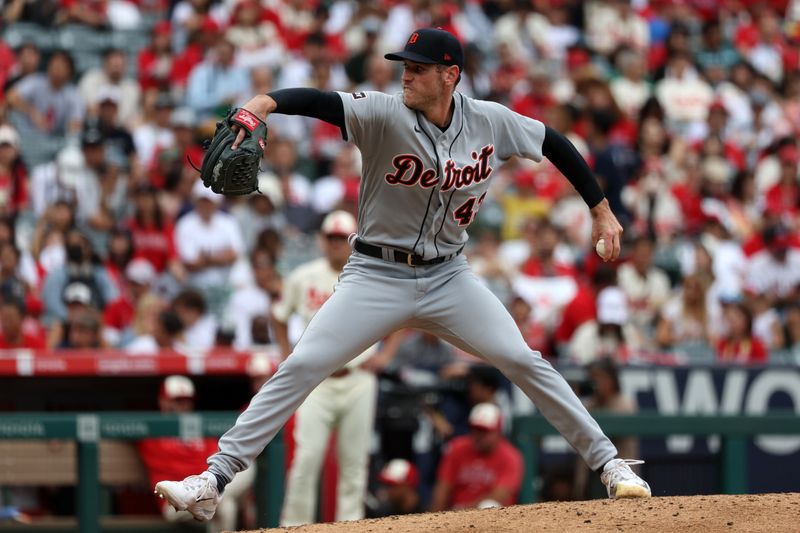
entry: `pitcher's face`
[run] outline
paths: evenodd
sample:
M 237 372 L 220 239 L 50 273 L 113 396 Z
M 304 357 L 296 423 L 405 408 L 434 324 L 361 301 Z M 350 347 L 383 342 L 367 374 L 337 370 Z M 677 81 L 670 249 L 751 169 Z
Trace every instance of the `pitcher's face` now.
M 420 63 L 407 60 L 404 63 L 404 70 L 401 78 L 404 104 L 409 108 L 422 111 L 432 106 L 447 95 L 445 78 L 446 70 L 439 65 Z

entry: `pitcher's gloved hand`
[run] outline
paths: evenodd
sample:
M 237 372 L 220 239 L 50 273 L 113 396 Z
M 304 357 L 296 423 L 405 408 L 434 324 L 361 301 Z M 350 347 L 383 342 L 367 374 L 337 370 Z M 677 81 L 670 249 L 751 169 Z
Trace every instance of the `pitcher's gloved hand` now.
M 257 190 L 259 166 L 266 144 L 267 128 L 266 123 L 245 108 L 233 109 L 224 120 L 218 123 L 214 136 L 204 156 L 201 168 L 201 178 L 204 185 L 216 193 L 227 195 L 246 195 Z M 236 138 L 239 129 L 245 132 L 245 137 L 236 149 L 232 151 L 231 146 Z M 235 124 L 239 128 L 232 128 Z

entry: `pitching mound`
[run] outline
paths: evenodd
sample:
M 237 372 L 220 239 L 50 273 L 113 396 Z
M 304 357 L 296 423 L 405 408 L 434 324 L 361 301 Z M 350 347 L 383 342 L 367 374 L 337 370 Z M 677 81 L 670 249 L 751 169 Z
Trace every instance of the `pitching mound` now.
M 423 514 L 331 524 L 318 524 L 294 528 L 282 528 L 263 530 L 259 532 L 310 533 L 412 533 L 517 532 L 566 533 L 575 531 L 592 532 L 683 532 L 687 533 L 744 532 L 796 532 L 800 530 L 800 493 L 724 496 L 658 497 L 642 500 L 597 500 L 582 502 L 555 502 L 495 509 Z

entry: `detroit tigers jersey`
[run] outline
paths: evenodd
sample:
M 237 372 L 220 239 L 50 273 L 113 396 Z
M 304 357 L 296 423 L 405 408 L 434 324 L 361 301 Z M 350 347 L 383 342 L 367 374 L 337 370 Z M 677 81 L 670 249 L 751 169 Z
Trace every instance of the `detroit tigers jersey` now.
M 427 259 L 456 253 L 467 240 L 466 230 L 480 208 L 497 167 L 514 155 L 540 161 L 546 127 L 539 121 L 520 115 L 497 103 L 476 100 L 455 92 L 452 122 L 444 132 L 425 119 L 423 114 L 405 106 L 401 94 L 392 95 L 376 92 L 340 93 L 343 102 L 347 138 L 361 149 L 363 162 L 358 223 L 358 236 L 369 243 L 410 251 Z

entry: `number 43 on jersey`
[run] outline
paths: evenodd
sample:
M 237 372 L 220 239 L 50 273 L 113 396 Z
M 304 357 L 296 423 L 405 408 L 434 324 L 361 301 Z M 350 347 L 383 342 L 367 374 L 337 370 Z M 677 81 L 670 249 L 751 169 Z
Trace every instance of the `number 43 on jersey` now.
M 486 195 L 485 191 L 479 198 L 472 196 L 457 208 L 453 212 L 454 217 L 458 222 L 458 226 L 466 226 L 470 224 L 479 210 Z

